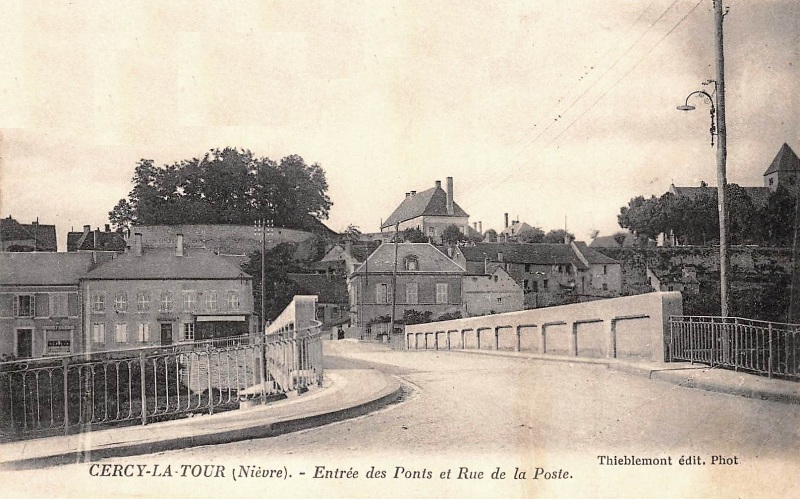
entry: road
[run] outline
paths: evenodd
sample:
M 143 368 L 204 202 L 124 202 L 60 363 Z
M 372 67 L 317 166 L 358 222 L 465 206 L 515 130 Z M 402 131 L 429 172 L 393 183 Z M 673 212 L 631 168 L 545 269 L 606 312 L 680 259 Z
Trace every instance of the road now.
M 460 496 L 552 496 L 571 495 L 677 497 L 730 493 L 745 497 L 794 497 L 800 460 L 799 407 L 702 391 L 609 370 L 601 366 L 540 361 L 457 352 L 394 352 L 381 345 L 343 341 L 326 343 L 326 363 L 331 369 L 374 368 L 399 377 L 410 389 L 403 401 L 368 415 L 335 424 L 273 438 L 182 450 L 143 457 L 107 460 L 111 463 L 215 463 L 232 468 L 246 463 L 271 468 L 285 465 L 297 491 L 347 497 L 394 491 L 432 497 L 441 497 L 443 484 Z M 626 456 L 671 461 L 663 465 L 613 465 L 614 458 Z M 312 475 L 351 469 L 360 472 L 359 478 L 312 479 Z M 372 466 L 387 473 L 387 479 L 366 479 L 365 474 Z M 67 473 L 85 474 L 86 465 L 74 465 L 58 470 Z M 186 491 L 171 481 L 163 483 L 179 496 Z M 512 480 L 514 470 L 526 472 L 526 480 Z M 678 465 L 682 457 L 704 464 Z M 507 477 L 493 480 L 490 474 L 498 469 Z M 138 497 L 138 491 L 122 487 L 122 491 Z M 567 474 L 570 478 L 542 479 L 547 472 L 551 478 Z M 219 482 L 204 481 L 213 491 Z M 449 469 L 451 478 L 439 478 Z M 713 460 L 731 463 L 711 465 Z M 540 476 L 531 480 L 538 467 Z

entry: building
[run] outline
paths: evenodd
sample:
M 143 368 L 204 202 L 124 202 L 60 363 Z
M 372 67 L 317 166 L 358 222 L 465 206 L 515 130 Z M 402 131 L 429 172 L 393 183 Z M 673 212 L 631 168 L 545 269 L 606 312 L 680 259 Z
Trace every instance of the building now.
M 621 267 L 620 263 L 587 247 L 584 243 L 574 242 L 568 244 L 530 243 L 480 243 L 457 247 L 452 258 L 455 262 L 466 269 L 468 275 L 492 273 L 494 268 L 502 267 L 523 290 L 525 298 L 525 308 L 535 308 L 619 295 L 621 288 Z
M 116 231 L 112 232 L 108 223 L 103 231 L 98 228 L 92 230 L 90 225 L 84 225 L 82 232 L 70 231 L 67 235 L 67 252 L 87 252 L 93 255 L 95 262 L 99 263 L 110 260 L 124 253 L 127 248 L 127 242 L 122 231 Z
M 789 191 L 796 194 L 800 180 L 800 159 L 791 148 L 788 144 L 784 143 L 770 165 L 764 173 L 764 187 L 768 188 L 770 192 L 774 192 L 781 185 L 789 189 Z
M 325 333 L 330 332 L 333 328 L 350 322 L 349 305 L 346 277 L 341 274 L 328 273 L 324 274 L 306 274 L 290 273 L 286 276 L 297 285 L 297 295 L 317 295 L 316 310 L 316 319 L 322 323 L 321 330 Z
M 700 284 L 694 267 L 683 267 L 680 272 L 668 271 L 664 271 L 657 269 L 653 269 L 648 266 L 646 269 L 647 284 L 651 287 L 653 291 L 678 291 L 687 294 L 695 295 L 699 293 Z
M 609 236 L 599 236 L 594 237 L 589 245 L 590 248 L 629 248 L 635 246 L 636 237 L 631 231 L 624 230 Z
M 396 243 L 380 245 L 350 276 L 348 282 L 351 324 L 362 329 L 362 337 L 372 338 L 387 333 L 392 314 L 393 295 L 396 322 L 400 322 L 406 314 L 433 319 L 450 314 L 460 314 L 462 309 L 462 276 L 465 270 L 430 243 Z
M 520 222 L 519 220 L 514 220 L 509 223 L 509 218 L 508 213 L 504 213 L 504 228 L 498 235 L 498 242 L 512 242 L 516 241 L 520 235 L 526 233 L 533 234 L 535 229 L 530 225 L 524 222 Z
M 39 224 L 38 219 L 30 224 L 20 224 L 10 216 L 0 220 L 0 251 L 7 252 L 57 252 L 57 240 L 56 229 L 54 225 Z
M 90 254 L 38 252 L 34 253 L 0 253 L 0 358 L 29 358 L 77 353 L 82 352 L 79 278 L 93 268 L 93 260 Z
M 320 261 L 305 264 L 306 267 L 313 271 L 321 273 L 331 272 L 345 276 L 349 275 L 359 266 L 366 261 L 367 257 L 376 249 L 381 245 L 380 241 L 355 242 L 347 241 L 342 244 L 336 244 L 324 255 Z
M 182 234 L 173 235 L 171 248 L 166 248 L 163 239 L 155 246 L 143 247 L 142 236 L 137 233 L 134 237 L 131 251 L 88 272 L 80 278 L 83 307 L 83 335 L 85 351 L 109 350 L 154 345 L 168 345 L 185 341 L 202 340 L 250 333 L 253 310 L 252 279 L 235 264 L 204 249 L 185 247 Z
M 468 317 L 524 310 L 524 295 L 523 290 L 509 274 L 501 267 L 495 267 L 491 273 L 487 274 L 463 275 L 462 280 L 462 317 Z
M 453 177 L 446 177 L 446 191 L 441 188 L 441 183 L 438 179 L 433 188 L 421 192 L 413 191 L 406 193 L 405 198 L 389 217 L 381 225 L 381 232 L 402 231 L 410 228 L 420 230 L 432 242 L 436 243 L 441 242 L 441 237 L 445 228 L 451 225 L 457 226 L 464 235 L 470 235 L 469 216 L 454 200 Z

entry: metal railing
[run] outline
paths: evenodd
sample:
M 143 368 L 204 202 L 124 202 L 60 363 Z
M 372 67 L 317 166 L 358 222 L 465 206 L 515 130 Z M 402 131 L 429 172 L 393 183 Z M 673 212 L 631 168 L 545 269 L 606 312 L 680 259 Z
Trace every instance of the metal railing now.
M 670 355 L 672 360 L 695 362 L 750 372 L 768 376 L 778 376 L 800 381 L 800 325 L 770 322 L 730 317 L 726 318 L 706 316 L 671 316 L 669 320 L 670 328 Z
M 236 409 L 242 401 L 259 398 L 265 400 L 295 390 L 303 390 L 314 383 L 321 384 L 323 375 L 322 346 L 319 330 L 317 326 L 298 331 L 291 337 L 241 336 L 178 344 L 173 346 L 132 349 L 0 363 L 0 434 L 7 438 L 21 438 L 84 431 L 100 425 L 136 424 L 177 418 L 193 413 L 212 413 L 216 410 Z

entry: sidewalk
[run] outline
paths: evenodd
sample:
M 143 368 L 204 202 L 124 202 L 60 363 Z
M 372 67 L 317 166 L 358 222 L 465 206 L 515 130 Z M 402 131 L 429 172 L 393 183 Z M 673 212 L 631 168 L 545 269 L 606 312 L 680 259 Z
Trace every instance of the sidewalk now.
M 651 362 L 644 360 L 632 360 L 601 358 L 589 358 L 535 354 L 524 352 L 485 350 L 453 350 L 449 352 L 461 352 L 469 354 L 490 355 L 569 363 L 603 365 L 610 369 L 628 374 L 647 377 L 651 379 L 664 381 L 686 387 L 750 398 L 800 405 L 800 382 L 764 377 L 752 374 L 685 362 Z M 418 350 L 423 352 L 432 350 Z
M 327 369 L 322 387 L 312 388 L 307 393 L 274 403 L 212 415 L 205 415 L 166 422 L 109 429 L 70 435 L 27 440 L 0 445 L 0 469 L 29 469 L 55 465 L 90 461 L 104 458 L 146 454 L 203 445 L 212 445 L 273 436 L 360 416 L 397 400 L 403 392 L 397 378 L 373 370 L 363 369 Z

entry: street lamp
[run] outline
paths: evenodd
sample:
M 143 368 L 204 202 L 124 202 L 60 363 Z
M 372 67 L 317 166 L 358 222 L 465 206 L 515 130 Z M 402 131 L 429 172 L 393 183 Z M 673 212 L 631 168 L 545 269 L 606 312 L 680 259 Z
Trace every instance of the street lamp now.
M 724 67 L 723 28 L 724 17 L 727 13 L 727 7 L 723 13 L 722 0 L 713 0 L 714 10 L 714 23 L 716 44 L 715 48 L 716 62 L 716 80 L 707 80 L 704 85 L 715 83 L 714 97 L 702 89 L 691 93 L 687 97 L 684 105 L 677 107 L 683 111 L 690 111 L 696 108 L 688 103 L 690 98 L 695 95 L 701 95 L 711 106 L 711 124 L 712 146 L 714 145 L 714 136 L 717 135 L 717 174 L 720 247 L 720 289 L 721 317 L 728 317 L 729 309 L 728 256 L 727 237 L 726 162 L 727 153 L 726 138 Z

